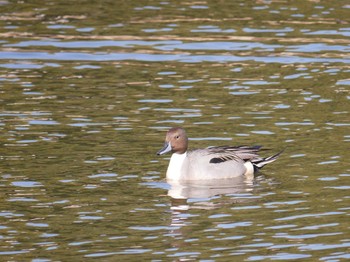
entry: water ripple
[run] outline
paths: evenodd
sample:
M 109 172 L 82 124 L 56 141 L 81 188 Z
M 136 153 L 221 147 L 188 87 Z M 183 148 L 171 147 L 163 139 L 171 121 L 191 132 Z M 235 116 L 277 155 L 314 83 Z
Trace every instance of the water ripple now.
M 123 61 L 128 60 L 133 61 L 156 62 L 176 61 L 185 63 L 216 62 L 235 62 L 252 61 L 264 63 L 292 64 L 307 63 L 339 63 L 350 64 L 350 58 L 303 57 L 297 56 L 259 56 L 261 57 L 253 56 L 218 55 L 197 55 L 175 54 L 158 54 L 136 53 L 92 53 L 70 52 L 58 52 L 54 53 L 44 52 L 4 52 L 3 50 L 0 54 L 1 59 L 12 60 L 39 60 L 62 61 Z

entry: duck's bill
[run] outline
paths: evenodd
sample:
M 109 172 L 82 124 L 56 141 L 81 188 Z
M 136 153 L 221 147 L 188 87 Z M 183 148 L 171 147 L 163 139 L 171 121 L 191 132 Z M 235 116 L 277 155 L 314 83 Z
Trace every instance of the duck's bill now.
M 161 150 L 157 152 L 157 155 L 161 155 L 171 151 L 172 150 L 171 145 L 170 143 L 166 142 L 165 142 L 164 146 Z

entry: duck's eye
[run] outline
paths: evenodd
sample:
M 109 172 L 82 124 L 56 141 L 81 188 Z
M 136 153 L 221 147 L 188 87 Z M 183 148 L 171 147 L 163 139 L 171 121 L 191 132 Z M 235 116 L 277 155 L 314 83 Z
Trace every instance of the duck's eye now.
M 178 135 L 174 137 L 177 139 L 179 139 L 180 136 Z

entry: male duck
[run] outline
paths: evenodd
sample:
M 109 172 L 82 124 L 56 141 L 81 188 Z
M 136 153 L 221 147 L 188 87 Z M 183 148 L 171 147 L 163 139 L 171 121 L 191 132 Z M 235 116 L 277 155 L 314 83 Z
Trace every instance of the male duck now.
M 185 181 L 202 180 L 225 179 L 236 178 L 242 176 L 252 177 L 257 170 L 269 163 L 275 161 L 282 152 L 280 152 L 270 157 L 262 158 L 258 156 L 258 152 L 261 147 L 257 146 L 250 147 L 244 146 L 231 147 L 227 146 L 210 147 L 203 149 L 199 149 L 188 151 L 188 138 L 184 129 L 178 127 L 174 127 L 167 132 L 164 147 L 156 154 L 161 155 L 171 151 L 173 153 L 171 157 L 166 176 L 168 180 L 181 180 Z

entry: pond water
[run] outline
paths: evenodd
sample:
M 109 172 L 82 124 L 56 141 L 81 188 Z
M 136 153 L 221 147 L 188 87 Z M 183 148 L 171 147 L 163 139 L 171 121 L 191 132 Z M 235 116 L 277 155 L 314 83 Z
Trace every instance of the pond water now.
M 0 214 L 0 261 L 74 261 L 96 259 L 107 261 L 125 260 L 180 261 L 242 261 L 281 260 L 344 261 L 350 259 L 350 163 L 350 40 L 349 1 L 330 1 L 97 1 L 20 1 L 0 0 L 0 106 L 0 180 L 1 191 Z M 191 148 L 219 145 L 262 145 L 268 150 L 261 153 L 266 156 L 285 149 L 279 160 L 269 165 L 253 181 L 233 183 L 225 186 L 193 186 L 169 185 L 164 179 L 170 155 L 156 156 L 156 152 L 162 147 L 166 130 L 173 126 L 184 126 L 188 132 Z

